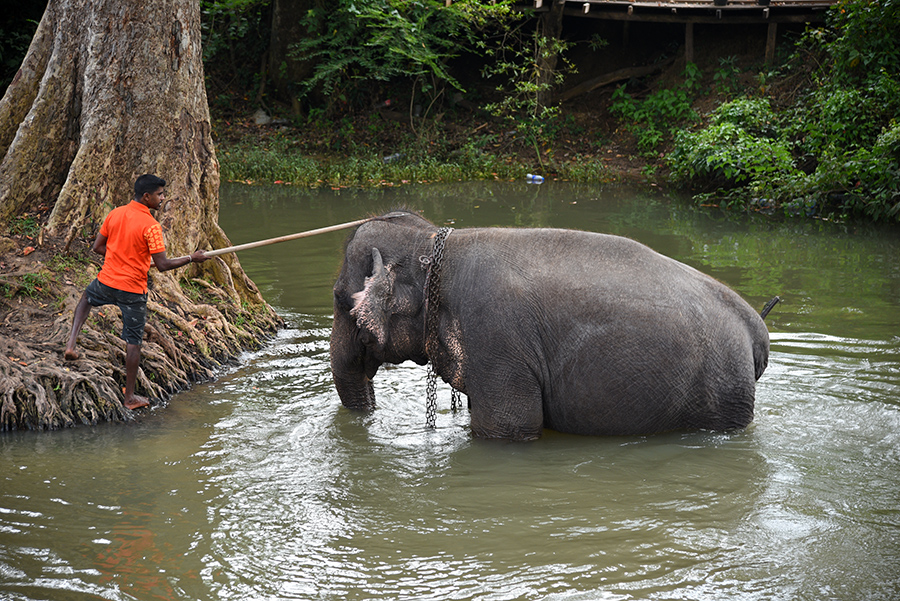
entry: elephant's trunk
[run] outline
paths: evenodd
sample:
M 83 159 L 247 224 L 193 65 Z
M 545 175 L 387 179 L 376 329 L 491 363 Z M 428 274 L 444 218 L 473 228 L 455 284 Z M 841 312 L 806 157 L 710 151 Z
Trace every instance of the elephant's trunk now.
M 343 405 L 348 408 L 366 411 L 370 411 L 375 409 L 375 398 L 372 380 L 360 372 L 356 378 L 340 377 L 334 374 L 334 382 L 340 398 Z
M 332 376 L 342 404 L 349 408 L 370 411 L 375 409 L 375 397 L 371 377 L 366 371 L 365 348 L 357 339 L 355 329 L 348 316 L 343 315 L 336 311 L 330 344 Z

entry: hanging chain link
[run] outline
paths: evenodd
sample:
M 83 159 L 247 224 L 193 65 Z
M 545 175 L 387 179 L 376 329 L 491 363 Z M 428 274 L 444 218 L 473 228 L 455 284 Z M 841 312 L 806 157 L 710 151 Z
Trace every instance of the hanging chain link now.
M 436 429 L 436 407 L 437 377 L 433 363 L 429 361 L 426 382 L 426 429 Z
M 427 270 L 425 289 L 425 348 L 426 354 L 429 358 L 429 366 L 426 384 L 426 427 L 434 430 L 436 419 L 436 405 L 437 375 L 434 363 L 438 342 L 438 316 L 440 301 L 441 271 L 445 240 L 453 230 L 448 227 L 442 227 L 438 232 L 434 240 L 431 258 L 423 257 L 419 260 Z

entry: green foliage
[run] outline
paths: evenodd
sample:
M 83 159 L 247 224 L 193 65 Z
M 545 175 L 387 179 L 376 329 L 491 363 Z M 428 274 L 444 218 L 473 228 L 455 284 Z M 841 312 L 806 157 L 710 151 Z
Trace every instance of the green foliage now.
M 716 125 L 727 123 L 737 126 L 757 136 L 773 137 L 777 132 L 776 123 L 777 117 L 772 110 L 768 99 L 762 98 L 739 98 L 720 105 L 711 116 L 711 124 Z
M 83 257 L 69 254 L 56 254 L 47 261 L 47 268 L 54 272 L 58 272 L 84 268 L 83 267 L 88 263 Z
M 435 0 L 337 0 L 328 7 L 309 10 L 303 22 L 309 34 L 293 46 L 292 58 L 314 65 L 312 76 L 298 83 L 301 97 L 317 91 L 336 99 L 361 102 L 366 85 L 372 82 L 386 82 L 399 77 L 413 78 L 422 77 L 432 81 L 429 91 L 434 95 L 445 83 L 460 89 L 460 85 L 447 71 L 446 62 L 468 48 L 473 48 L 479 38 L 479 31 L 493 15 L 509 14 L 509 1 L 504 1 L 491 5 L 483 5 L 475 0 L 462 0 L 447 6 Z
M 900 97 L 900 0 L 874 3 L 866 0 L 843 0 L 829 10 L 827 27 L 809 30 L 798 43 L 806 56 L 816 57 L 818 63 L 809 88 L 780 114 L 774 113 L 765 99 L 740 99 L 721 105 L 711 116 L 706 128 L 678 135 L 669 162 L 674 180 L 697 189 L 719 189 L 714 195 L 729 202 L 758 203 L 782 206 L 788 213 L 836 217 L 863 216 L 876 220 L 900 220 Z M 759 79 L 763 88 L 770 82 L 768 77 Z
M 668 159 L 674 179 L 683 182 L 689 182 L 704 188 L 730 188 L 748 184 L 757 189 L 767 187 L 772 178 L 784 177 L 794 171 L 793 160 L 788 143 L 769 136 L 775 133 L 773 126 L 774 116 L 766 99 L 740 99 L 720 105 L 713 113 L 708 126 L 695 132 L 683 131 L 676 136 L 675 147 Z
M 688 181 L 705 188 L 731 188 L 741 185 L 752 184 L 762 187 L 768 178 L 790 174 L 794 168 L 791 154 L 786 144 L 779 141 L 757 136 L 732 123 L 722 122 L 694 132 L 682 132 L 676 137 L 675 148 L 668 159 L 674 179 L 684 182 Z
M 566 72 L 572 72 L 574 68 L 565 55 L 571 44 L 559 39 L 546 37 L 536 30 L 529 34 L 523 33 L 521 28 L 511 28 L 501 43 L 495 46 L 482 46 L 489 61 L 482 70 L 484 78 L 499 80 L 497 91 L 504 94 L 500 100 L 484 107 L 494 115 L 507 120 L 516 130 L 518 135 L 534 148 L 537 160 L 541 162 L 541 146 L 547 144 L 553 136 L 553 128 L 559 113 L 559 106 L 551 106 L 546 101 L 553 87 L 563 82 Z M 550 72 L 543 71 L 542 60 L 554 57 L 563 63 L 563 68 Z
M 91 262 L 82 254 L 61 253 L 55 255 L 48 260 L 46 264 L 47 268 L 52 272 L 54 279 L 58 282 L 65 280 L 75 284 L 82 288 L 88 285 L 93 278 L 93 273 L 86 268 Z M 60 276 L 65 272 L 65 278 Z
M 265 31 L 263 38 L 267 39 L 268 33 L 267 28 L 262 26 L 262 17 L 271 0 L 201 0 L 202 23 L 201 21 L 203 56 L 204 62 L 208 62 L 220 53 L 233 52 L 235 45 L 243 43 L 252 33 Z
M 816 73 L 813 89 L 791 110 L 787 134 L 799 143 L 802 152 L 814 155 L 822 162 L 828 162 L 849 152 L 871 147 L 884 129 L 900 112 L 900 0 L 889 0 L 877 3 L 866 0 L 842 0 L 828 11 L 828 27 L 809 30 L 800 42 L 801 46 L 819 55 L 822 65 Z
M 820 38 L 827 38 L 824 48 L 831 60 L 833 67 L 829 78 L 837 84 L 859 84 L 871 80 L 873 75 L 886 71 L 896 78 L 900 69 L 900 1 L 896 0 L 841 0 L 828 13 L 829 33 L 820 34 Z
M 822 67 L 815 73 L 815 85 L 808 95 L 789 112 L 785 137 L 796 140 L 800 154 L 815 157 L 819 166 L 810 175 L 799 175 L 788 182 L 780 193 L 787 206 L 797 210 L 814 211 L 843 215 L 863 215 L 876 219 L 900 219 L 900 190 L 897 117 L 900 110 L 900 1 L 842 0 L 828 11 L 828 28 L 810 30 L 801 42 L 804 47 L 822 57 Z
M 810 176 L 799 175 L 788 182 L 781 194 L 791 198 L 784 205 L 792 211 L 813 211 L 835 213 L 839 215 L 864 215 L 875 220 L 900 220 L 900 123 L 894 122 L 884 129 L 871 148 L 861 147 L 842 152 L 832 152 L 824 156 L 817 169 Z
M 807 100 L 794 108 L 794 125 L 789 132 L 799 140 L 804 151 L 819 156 L 833 153 L 834 149 L 847 150 L 870 146 L 888 121 L 900 113 L 900 80 L 885 70 L 871 75 L 864 86 L 841 85 L 831 81 L 826 82 L 811 93 Z
M 49 280 L 46 274 L 41 272 L 33 273 L 24 274 L 21 279 L 21 286 L 20 291 L 27 296 L 34 298 L 40 295 L 48 284 Z
M 713 86 L 718 93 L 727 96 L 732 96 L 740 91 L 740 83 L 738 79 L 740 71 L 736 65 L 737 57 L 732 55 L 727 57 L 721 57 L 718 59 L 720 67 L 716 71 L 713 76 Z
M 579 182 L 602 183 L 613 183 L 619 180 L 618 174 L 606 167 L 602 161 L 594 158 L 577 155 L 570 161 L 560 164 L 557 170 L 557 175 L 560 180 Z
M 37 298 L 44 294 L 44 290 L 49 284 L 51 280 L 45 272 L 34 272 L 15 277 L 0 285 L 0 289 L 6 298 L 13 298 L 17 295 L 20 294 L 33 298 Z
M 269 11 L 271 0 L 200 0 L 203 60 L 206 70 L 208 92 L 211 104 L 224 111 L 232 110 L 237 96 L 235 89 L 248 90 L 261 85 L 260 79 L 261 75 L 255 67 L 261 64 L 261 59 L 268 49 L 271 26 Z
M 182 279 L 178 282 L 182 291 L 192 302 L 197 303 L 217 304 L 219 300 L 213 297 L 206 298 L 205 291 L 200 285 L 192 281 Z
M 36 215 L 28 213 L 16 216 L 11 219 L 8 226 L 10 234 L 15 235 L 20 235 L 32 237 L 38 234 L 40 226 Z
M 643 100 L 638 100 L 624 90 L 626 86 L 621 86 L 613 93 L 611 110 L 637 138 L 639 149 L 646 155 L 653 155 L 665 139 L 677 131 L 678 127 L 686 121 L 697 119 L 692 107 L 693 99 L 698 90 L 701 73 L 694 64 L 689 63 L 684 73 L 683 83 L 676 88 L 667 88 L 656 91 Z

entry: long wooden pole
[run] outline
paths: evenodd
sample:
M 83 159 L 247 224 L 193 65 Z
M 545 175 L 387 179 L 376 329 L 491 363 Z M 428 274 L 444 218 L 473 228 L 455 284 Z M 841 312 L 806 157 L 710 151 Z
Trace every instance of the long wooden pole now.
M 206 257 L 212 257 L 224 254 L 273 244 L 287 241 L 326 233 L 358 226 L 370 220 L 368 218 L 355 221 L 316 229 L 283 236 L 214 250 L 205 252 Z

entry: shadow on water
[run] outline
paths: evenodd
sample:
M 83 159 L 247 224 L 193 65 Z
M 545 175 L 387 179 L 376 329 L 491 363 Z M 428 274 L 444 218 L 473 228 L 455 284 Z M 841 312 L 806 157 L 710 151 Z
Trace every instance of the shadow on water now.
M 561 184 L 506 183 L 395 188 L 372 192 L 223 186 L 220 223 L 235 244 L 341 223 L 397 206 L 415 207 L 439 225 L 572 227 L 628 235 L 721 279 L 759 308 L 776 293 L 786 298 L 767 319 L 772 335 L 771 364 L 758 385 L 756 421 L 746 430 L 732 433 L 675 433 L 652 437 L 589 438 L 550 433 L 529 445 L 471 439 L 467 411 L 450 412 L 449 389 L 440 389 L 437 429 L 425 429 L 425 369 L 411 364 L 381 368 L 375 381 L 379 410 L 365 415 L 343 409 L 331 382 L 328 347 L 332 281 L 339 268 L 346 231 L 244 252 L 240 262 L 289 324 L 269 345 L 245 356 L 215 382 L 194 388 L 133 424 L 82 428 L 56 433 L 11 433 L 0 437 L 0 599 L 711 599 L 892 599 L 900 594 L 899 512 L 896 503 L 900 478 L 900 244 L 895 232 L 822 223 L 781 222 L 764 217 L 728 217 L 623 189 Z

